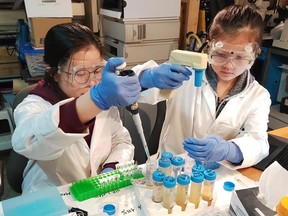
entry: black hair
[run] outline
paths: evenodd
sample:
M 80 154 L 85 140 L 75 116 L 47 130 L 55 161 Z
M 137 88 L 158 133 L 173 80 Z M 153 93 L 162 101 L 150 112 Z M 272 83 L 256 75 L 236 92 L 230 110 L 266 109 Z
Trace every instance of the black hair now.
M 97 36 L 87 27 L 83 25 L 76 23 L 66 23 L 62 24 L 59 24 L 51 28 L 47 33 L 45 38 L 44 49 L 44 62 L 50 67 L 49 71 L 46 71 L 44 77 L 45 82 L 50 84 L 55 85 L 54 77 L 58 70 L 58 66 L 67 63 L 67 62 L 71 56 L 82 49 L 90 46 L 94 46 L 99 49 L 101 55 L 102 57 L 103 49 L 101 42 Z

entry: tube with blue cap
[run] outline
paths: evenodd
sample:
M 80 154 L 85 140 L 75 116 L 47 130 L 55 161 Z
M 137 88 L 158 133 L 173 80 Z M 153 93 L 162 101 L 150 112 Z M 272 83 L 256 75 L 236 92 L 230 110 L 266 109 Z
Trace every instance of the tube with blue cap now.
M 186 50 L 173 50 L 170 54 L 169 62 L 172 64 L 181 64 L 179 65 L 186 66 L 189 70 L 193 69 L 195 75 L 194 84 L 195 87 L 201 87 L 202 83 L 202 79 L 203 73 L 206 69 L 207 67 L 207 63 L 208 59 L 207 54 L 188 51 Z

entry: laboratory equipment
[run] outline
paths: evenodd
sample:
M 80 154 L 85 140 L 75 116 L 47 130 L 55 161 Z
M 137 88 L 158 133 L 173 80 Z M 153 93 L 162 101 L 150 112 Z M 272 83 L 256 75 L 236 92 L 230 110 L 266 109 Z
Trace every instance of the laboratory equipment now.
M 186 210 L 187 202 L 188 191 L 190 182 L 190 176 L 186 174 L 181 174 L 177 176 L 177 180 L 178 186 L 177 184 L 176 200 L 176 204 L 180 206 L 181 206 L 181 210 L 184 211 Z
M 195 160 L 189 156 L 187 152 L 186 151 L 184 158 L 185 162 L 184 167 L 184 173 L 185 173 L 191 176 L 192 173 L 192 169 L 195 163 Z
M 163 180 L 163 190 L 162 197 L 163 195 L 162 202 L 163 207 L 167 209 L 168 210 L 168 214 L 171 214 L 172 212 L 172 210 L 175 204 L 176 188 L 176 178 L 172 176 L 166 176 Z
M 192 173 L 191 178 L 190 192 L 189 201 L 194 204 L 195 209 L 197 209 L 199 206 L 200 200 L 201 198 L 202 184 L 204 180 L 204 174 L 200 172 L 194 172 L 196 173 Z
M 137 131 L 139 134 L 142 144 L 144 148 L 145 153 L 147 157 L 147 161 L 151 160 L 150 159 L 150 154 L 143 130 L 142 123 L 139 113 L 138 104 L 137 102 L 134 103 L 128 106 L 126 106 L 126 108 L 130 113 L 135 124 Z M 116 67 L 116 71 L 115 73 L 119 76 L 131 76 L 135 75 L 135 74 L 133 70 L 124 70 L 124 69 L 126 66 L 126 62 L 124 62 L 124 63 Z
M 146 169 L 145 175 L 146 177 L 146 186 L 153 186 L 153 176 L 152 176 L 154 172 L 157 168 L 157 160 L 152 160 L 150 157 L 150 159 L 146 161 L 146 167 L 145 165 Z
M 212 202 L 213 198 L 214 185 L 216 178 L 216 172 L 214 170 L 210 169 L 206 169 L 203 173 L 204 174 L 204 178 L 202 192 L 202 199 L 208 202 L 208 206 L 210 206 Z
M 184 167 L 185 162 L 184 158 L 183 158 L 180 156 L 175 156 L 171 158 L 172 170 L 171 176 L 172 174 L 176 179 L 177 177 L 180 173 L 182 169 L 183 165 Z
M 194 84 L 195 87 L 201 87 L 202 83 L 202 77 L 203 73 L 207 67 L 207 63 L 208 59 L 207 54 L 188 51 L 186 50 L 173 50 L 170 54 L 169 62 L 173 64 L 179 64 L 185 66 L 191 70 L 194 70 L 195 75 Z
M 163 180 L 166 176 L 167 175 L 163 172 L 159 170 L 155 170 L 153 173 L 153 183 L 154 181 L 153 188 L 152 201 L 156 202 L 157 203 L 162 202 L 162 196 L 163 184 Z
M 167 158 L 171 160 L 173 156 L 174 155 L 170 152 L 164 152 L 161 154 L 161 158 Z
M 117 164 L 116 165 L 116 170 L 101 174 L 85 179 L 80 180 L 73 182 L 70 188 L 71 193 L 75 199 L 79 201 L 83 201 L 93 197 L 99 196 L 112 191 L 132 185 L 131 180 L 135 179 L 144 178 L 142 172 L 134 162 L 134 160 Z
M 167 158 L 160 158 L 158 161 L 158 169 L 164 172 L 165 172 L 166 176 L 170 176 L 171 174 L 171 160 Z
M 198 172 L 203 173 L 205 169 L 205 167 L 203 165 L 196 162 L 192 168 L 192 173 Z

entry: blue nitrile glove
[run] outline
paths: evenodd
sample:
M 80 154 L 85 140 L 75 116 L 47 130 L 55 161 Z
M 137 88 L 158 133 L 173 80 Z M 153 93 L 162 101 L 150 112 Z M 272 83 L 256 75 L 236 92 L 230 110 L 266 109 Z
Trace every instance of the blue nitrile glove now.
M 227 160 L 233 163 L 238 163 L 242 161 L 243 157 L 242 153 L 237 145 L 231 141 L 226 141 L 219 137 L 220 136 L 212 135 L 208 135 L 201 139 L 195 138 L 186 138 L 183 142 L 184 148 L 188 153 L 188 155 L 196 160 L 213 162 L 217 162 L 225 160 Z
M 150 88 L 155 87 L 161 89 L 175 89 L 181 86 L 185 80 L 189 80 L 189 76 L 193 75 L 192 74 L 190 70 L 183 66 L 175 64 L 165 63 L 156 67 L 150 68 L 143 71 L 139 77 L 140 77 L 140 84 L 142 88 Z
M 100 109 L 105 110 L 109 109 L 112 106 L 127 106 L 136 102 L 140 97 L 140 93 L 141 89 L 139 81 L 137 75 L 129 76 L 117 76 L 115 73 L 116 67 L 124 63 L 124 58 L 110 58 L 107 63 L 103 71 L 102 78 L 101 82 L 97 85 L 92 87 L 90 90 L 90 96 L 93 101 Z
M 108 167 L 104 168 L 101 172 L 102 173 L 100 174 L 105 173 L 115 170 L 114 169 L 110 167 Z

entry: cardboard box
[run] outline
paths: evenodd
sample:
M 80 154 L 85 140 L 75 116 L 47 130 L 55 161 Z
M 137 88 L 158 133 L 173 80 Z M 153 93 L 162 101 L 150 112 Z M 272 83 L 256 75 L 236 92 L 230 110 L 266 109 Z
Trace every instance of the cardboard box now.
M 39 17 L 41 18 L 29 18 L 29 23 L 30 33 L 31 43 L 34 48 L 43 48 L 44 46 L 44 40 L 47 33 L 50 28 L 58 24 L 72 22 L 72 19 L 70 18 L 55 18 L 53 17 L 45 18 Z
M 71 0 L 43 0 L 25 0 L 24 2 L 27 15 L 28 18 L 37 17 L 72 17 L 72 5 Z
M 20 76 L 20 68 L 18 59 L 16 55 L 15 51 L 9 54 L 7 51 L 8 50 L 4 47 L 0 47 L 0 77 L 7 77 Z

